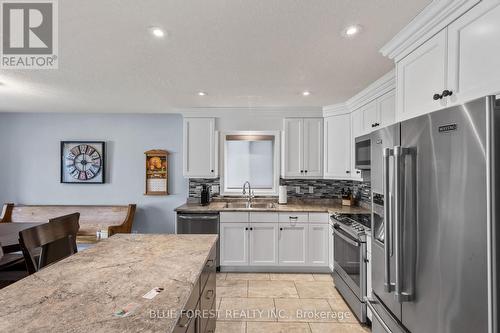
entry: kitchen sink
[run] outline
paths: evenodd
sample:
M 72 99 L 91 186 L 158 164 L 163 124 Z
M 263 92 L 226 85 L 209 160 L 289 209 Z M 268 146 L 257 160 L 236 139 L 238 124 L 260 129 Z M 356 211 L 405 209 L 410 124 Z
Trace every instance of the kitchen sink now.
M 237 203 L 227 202 L 224 208 L 229 209 L 272 209 L 276 208 L 275 204 L 273 203 L 251 203 L 249 206 L 247 203 L 235 202 Z

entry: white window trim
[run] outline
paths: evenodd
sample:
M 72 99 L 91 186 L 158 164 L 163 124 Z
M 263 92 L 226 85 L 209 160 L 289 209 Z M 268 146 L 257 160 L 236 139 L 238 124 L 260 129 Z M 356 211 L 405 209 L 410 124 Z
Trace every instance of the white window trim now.
M 273 186 L 270 190 L 264 189 L 252 189 L 256 196 L 278 196 L 279 192 L 280 167 L 281 131 L 229 131 L 220 133 L 221 137 L 220 139 L 221 145 L 220 163 L 221 167 L 220 180 L 220 194 L 223 196 L 242 196 L 242 189 L 226 189 L 225 184 L 225 169 L 227 168 L 226 151 L 226 135 L 270 135 L 274 136 L 273 159 Z

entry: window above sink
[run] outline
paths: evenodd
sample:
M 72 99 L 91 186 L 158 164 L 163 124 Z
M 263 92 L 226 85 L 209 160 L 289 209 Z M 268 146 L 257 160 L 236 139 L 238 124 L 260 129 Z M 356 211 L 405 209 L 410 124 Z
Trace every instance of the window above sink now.
M 234 131 L 221 134 L 222 149 L 221 192 L 222 195 L 231 196 L 243 196 L 242 191 L 243 185 L 246 181 L 250 182 L 252 190 L 255 195 L 278 195 L 279 179 L 279 165 L 280 131 Z

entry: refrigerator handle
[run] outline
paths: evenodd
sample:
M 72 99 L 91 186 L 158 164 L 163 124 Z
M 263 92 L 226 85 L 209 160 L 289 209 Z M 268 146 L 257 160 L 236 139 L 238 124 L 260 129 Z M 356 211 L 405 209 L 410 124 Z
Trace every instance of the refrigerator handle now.
M 394 197 L 395 201 L 394 214 L 394 230 L 395 246 L 394 250 L 395 258 L 395 271 L 396 275 L 395 280 L 395 298 L 399 303 L 411 301 L 412 295 L 403 290 L 404 276 L 403 229 L 403 213 L 404 201 L 402 171 L 402 165 L 404 162 L 404 157 L 409 151 L 409 150 L 400 146 L 395 146 L 393 151 L 394 155 L 394 182 L 395 192 Z
M 385 236 L 384 247 L 384 256 L 385 260 L 384 273 L 384 287 L 385 291 L 390 293 L 394 290 L 394 286 L 391 282 L 390 258 L 392 251 L 393 236 L 392 231 L 391 205 L 390 190 L 390 169 L 389 165 L 391 156 L 394 156 L 393 149 L 385 148 L 383 152 L 384 162 L 383 166 L 384 174 L 383 194 L 384 196 L 384 232 Z

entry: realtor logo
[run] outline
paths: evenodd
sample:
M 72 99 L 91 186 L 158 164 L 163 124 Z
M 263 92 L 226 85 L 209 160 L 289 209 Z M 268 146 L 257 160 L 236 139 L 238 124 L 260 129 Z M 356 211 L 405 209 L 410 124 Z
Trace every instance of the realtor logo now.
M 54 0 L 32 0 L 28 2 L 16 0 L 0 0 L 1 34 L 1 49 L 0 53 L 1 57 L 0 67 L 3 69 L 57 69 L 58 65 L 58 59 L 57 52 L 58 48 L 57 11 L 57 2 Z

